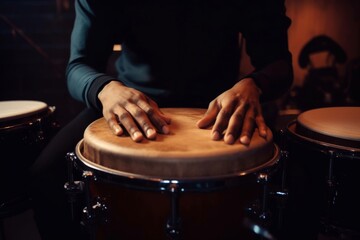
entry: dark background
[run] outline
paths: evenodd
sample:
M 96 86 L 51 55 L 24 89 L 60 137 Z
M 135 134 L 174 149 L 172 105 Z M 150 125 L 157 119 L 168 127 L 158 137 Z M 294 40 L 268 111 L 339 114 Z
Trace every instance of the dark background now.
M 85 106 L 70 97 L 66 89 L 65 69 L 69 54 L 70 35 L 74 19 L 74 0 L 0 0 L 0 100 L 19 100 L 27 99 L 43 101 L 49 105 L 56 107 L 56 115 L 61 125 L 65 124 L 77 114 Z M 360 0 L 286 0 L 287 13 L 292 20 L 292 24 L 289 30 L 289 46 L 293 56 L 295 77 L 294 82 L 294 88 L 301 88 L 309 72 L 309 68 L 301 68 L 298 63 L 299 54 L 304 46 L 313 38 L 319 35 L 327 35 L 340 45 L 346 53 L 346 62 L 335 64 L 337 75 L 335 81 L 339 81 L 348 87 L 350 80 L 354 86 L 359 86 L 360 30 Z M 252 67 L 246 54 L 242 54 L 241 72 L 246 73 L 251 71 Z M 297 108 L 296 104 L 290 103 L 285 95 L 286 101 L 280 101 L 280 108 Z M 352 91 L 352 95 L 360 95 L 360 91 Z M 359 105 L 358 101 L 350 105 Z

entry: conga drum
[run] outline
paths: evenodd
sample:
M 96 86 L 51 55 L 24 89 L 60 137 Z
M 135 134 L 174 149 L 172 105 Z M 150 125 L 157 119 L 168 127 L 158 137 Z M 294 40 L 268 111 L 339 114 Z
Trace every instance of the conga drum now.
M 94 121 L 85 130 L 83 139 L 76 146 L 75 153 L 70 154 L 75 167 L 71 172 L 83 176 L 80 182 L 71 177 L 71 184 L 82 182 L 80 189 L 85 189 L 86 203 L 83 211 L 85 221 L 89 223 L 97 239 L 242 239 L 254 239 L 253 233 L 243 221 L 248 218 L 245 209 L 263 203 L 264 182 L 278 166 L 279 158 L 279 149 L 273 141 L 271 131 L 265 139 L 255 132 L 249 146 L 244 146 L 238 142 L 232 145 L 226 144 L 222 141 L 211 141 L 210 136 L 211 129 L 197 129 L 196 122 L 205 114 L 205 109 L 177 108 L 165 108 L 161 110 L 172 119 L 170 127 L 171 131 L 168 135 L 159 134 L 155 140 L 144 140 L 140 143 L 133 142 L 129 136 L 114 136 L 103 117 Z
M 41 101 L 27 100 L 11 100 L 7 101 L 0 101 L 0 153 L 1 157 L 0 164 L 0 184 L 2 193 L 1 196 L 1 212 L 5 214 L 8 209 L 11 213 L 12 206 L 19 200 L 18 198 L 22 199 L 24 193 L 23 189 L 26 181 L 26 172 L 42 149 L 58 128 L 55 115 L 55 107 L 49 106 L 45 103 Z
M 287 134 L 289 138 L 288 145 L 289 152 L 288 169 L 289 197 L 294 208 L 290 212 L 294 219 L 302 219 L 302 222 L 297 222 L 301 228 L 309 229 L 305 226 L 311 222 L 311 227 L 318 228 L 319 233 L 350 237 L 340 239 L 358 239 L 360 235 L 360 198 L 358 192 L 358 187 L 360 183 L 358 171 L 360 164 L 360 107 L 345 106 L 347 107 L 331 107 L 308 110 L 298 115 L 297 119 L 289 123 L 287 127 Z

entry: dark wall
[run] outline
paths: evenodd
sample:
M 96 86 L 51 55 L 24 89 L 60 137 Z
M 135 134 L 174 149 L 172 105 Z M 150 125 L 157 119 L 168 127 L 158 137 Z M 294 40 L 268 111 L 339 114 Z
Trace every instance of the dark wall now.
M 73 0 L 0 0 L 0 101 L 9 100 L 39 100 L 56 107 L 56 116 L 60 124 L 64 125 L 82 109 L 83 105 L 70 97 L 67 91 L 65 76 L 65 69 L 69 54 L 69 44 L 71 31 L 74 19 L 74 13 Z

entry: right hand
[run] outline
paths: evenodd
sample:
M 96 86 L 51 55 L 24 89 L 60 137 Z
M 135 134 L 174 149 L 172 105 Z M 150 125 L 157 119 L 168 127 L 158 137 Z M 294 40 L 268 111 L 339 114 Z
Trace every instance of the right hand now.
M 143 140 L 144 136 L 149 139 L 155 139 L 157 132 L 165 134 L 169 134 L 169 126 L 171 119 L 162 113 L 156 103 L 141 92 L 135 89 L 127 87 L 118 81 L 111 81 L 103 87 L 103 89 L 99 92 L 98 96 L 103 108 L 103 115 L 115 135 L 122 135 L 124 132 L 124 127 L 134 142 L 139 142 Z

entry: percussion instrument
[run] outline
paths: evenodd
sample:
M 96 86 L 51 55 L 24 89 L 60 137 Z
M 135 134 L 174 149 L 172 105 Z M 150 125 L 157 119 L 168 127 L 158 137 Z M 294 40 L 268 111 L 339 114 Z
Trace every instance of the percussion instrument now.
M 1 198 L 2 206 L 4 206 L 17 198 L 17 194 L 21 192 L 20 189 L 24 187 L 25 174 L 28 169 L 42 149 L 58 128 L 54 113 L 56 108 L 41 101 L 27 100 L 10 100 L 8 101 L 0 101 L 0 152 L 1 156 L 0 167 L 0 176 L 2 193 Z
M 176 239 L 181 236 L 185 239 L 245 239 L 252 234 L 243 224 L 246 217 L 245 209 L 258 202 L 264 205 L 264 186 L 279 163 L 279 150 L 273 139 L 271 130 L 266 138 L 260 137 L 256 130 L 249 145 L 245 146 L 237 142 L 231 146 L 221 141 L 213 141 L 210 137 L 211 129 L 197 129 L 196 122 L 205 114 L 205 109 L 177 108 L 163 108 L 162 112 L 171 117 L 170 134 L 158 134 L 156 140 L 144 140 L 140 143 L 133 142 L 129 136 L 114 136 L 103 117 L 89 124 L 84 133 L 84 137 L 77 145 L 74 153 L 68 153 L 70 178 L 65 187 L 71 191 L 77 188 L 85 192 L 85 207 L 83 211 L 85 221 L 91 225 L 91 229 L 96 229 L 94 235 L 99 239 L 165 239 L 169 237 Z M 82 175 L 81 181 L 75 181 L 74 175 Z
M 289 195 L 297 196 L 296 209 L 304 203 L 304 211 L 314 215 L 308 216 L 310 220 L 318 216 L 324 232 L 339 235 L 359 236 L 360 220 L 359 221 L 360 208 L 359 204 L 360 200 L 359 194 L 355 193 L 357 188 L 360 183 L 358 172 L 360 165 L 360 107 L 348 107 L 329 107 L 309 110 L 299 114 L 296 120 L 289 123 L 287 127 L 287 134 L 289 138 L 289 150 L 290 160 L 288 161 L 289 168 L 288 173 L 292 182 L 289 187 Z

